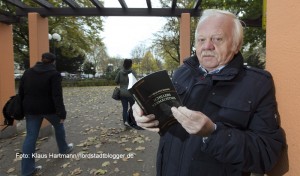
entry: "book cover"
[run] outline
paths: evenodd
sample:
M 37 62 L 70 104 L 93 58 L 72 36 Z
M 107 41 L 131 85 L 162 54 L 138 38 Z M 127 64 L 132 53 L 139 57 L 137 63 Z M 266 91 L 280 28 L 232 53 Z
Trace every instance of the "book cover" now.
M 175 106 L 176 107 L 181 106 L 181 102 L 179 97 L 169 76 L 166 70 L 162 70 L 164 71 L 159 71 L 148 75 L 135 82 L 136 81 L 128 81 L 132 84 L 129 84 L 128 89 L 133 96 L 135 100 L 143 110 L 145 114 L 154 114 L 156 118 L 159 122 L 160 133 L 163 134 L 168 128 L 168 127 L 177 122 L 177 121 L 173 116 L 171 111 L 171 107 Z M 129 80 L 133 79 L 129 74 Z

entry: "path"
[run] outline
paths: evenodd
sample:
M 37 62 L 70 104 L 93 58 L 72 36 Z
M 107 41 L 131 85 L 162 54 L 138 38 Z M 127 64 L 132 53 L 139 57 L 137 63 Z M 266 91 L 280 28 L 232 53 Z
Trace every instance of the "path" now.
M 69 158 L 54 158 L 57 151 L 56 143 L 53 135 L 45 138 L 39 139 L 36 150 L 37 150 L 36 163 L 43 166 L 42 172 L 41 176 L 61 176 L 80 175 L 84 176 L 93 175 L 151 176 L 155 176 L 155 164 L 156 152 L 159 138 L 158 134 L 146 131 L 140 131 L 124 128 L 121 119 L 121 102 L 111 99 L 111 94 L 114 87 L 78 87 L 74 88 L 64 88 L 64 100 L 68 114 L 65 124 L 67 135 L 67 140 L 74 143 L 75 147 L 72 155 L 66 156 Z M 16 153 L 20 152 L 25 135 L 24 130 L 24 120 L 18 123 L 19 134 L 14 137 L 7 139 L 0 139 L 0 175 L 4 176 L 8 175 L 13 176 L 20 176 L 20 158 L 16 157 Z M 103 158 L 107 154 L 114 158 Z

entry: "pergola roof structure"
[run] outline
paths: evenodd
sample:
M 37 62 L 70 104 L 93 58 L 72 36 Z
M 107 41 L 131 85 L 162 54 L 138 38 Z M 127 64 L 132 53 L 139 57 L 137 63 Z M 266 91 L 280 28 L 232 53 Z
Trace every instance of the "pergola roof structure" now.
M 157 8 L 153 8 L 152 5 L 151 0 L 145 0 L 145 4 L 147 5 L 147 8 L 129 8 L 126 3 L 126 0 L 118 0 L 122 8 L 109 8 L 105 7 L 99 0 L 89 0 L 95 7 L 82 7 L 74 0 L 62 0 L 66 5 L 68 7 L 56 7 L 52 4 L 46 0 L 31 0 L 40 7 L 33 7 L 28 5 L 24 3 L 20 0 L 1 0 L 5 3 L 8 3 L 16 7 L 16 11 L 13 13 L 8 12 L 0 9 L 0 22 L 11 24 L 20 22 L 22 17 L 27 17 L 29 13 L 34 12 L 38 13 L 42 16 L 46 17 L 53 16 L 136 16 L 155 17 L 153 16 L 162 17 L 180 17 L 182 13 L 189 13 L 192 17 L 200 16 L 201 12 L 201 4 L 202 0 L 195 0 L 193 8 L 179 8 L 177 5 L 177 0 L 172 0 L 171 7 Z M 262 20 L 260 18 L 256 19 L 242 19 L 246 26 L 253 27 L 261 27 Z

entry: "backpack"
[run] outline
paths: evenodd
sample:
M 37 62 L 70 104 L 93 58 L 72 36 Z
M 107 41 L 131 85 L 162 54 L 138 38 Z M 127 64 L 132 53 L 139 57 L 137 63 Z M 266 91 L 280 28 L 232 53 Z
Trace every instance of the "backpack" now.
M 20 97 L 17 93 L 16 95 L 10 97 L 10 98 L 5 104 L 2 111 L 4 118 L 4 125 L 6 125 L 6 126 L 3 130 L 2 128 L 2 132 L 6 127 L 14 125 L 13 124 L 14 120 L 22 120 L 24 119 L 24 115 L 22 107 L 22 102 Z

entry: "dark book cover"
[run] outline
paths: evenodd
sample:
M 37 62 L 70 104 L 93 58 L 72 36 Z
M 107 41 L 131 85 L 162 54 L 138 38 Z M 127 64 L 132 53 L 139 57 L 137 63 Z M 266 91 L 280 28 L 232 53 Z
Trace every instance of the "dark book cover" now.
M 171 111 L 171 107 L 175 106 L 176 107 L 181 106 L 181 102 L 179 97 L 169 76 L 166 70 L 162 70 L 164 71 L 159 71 L 148 75 L 142 78 L 136 82 L 128 81 L 134 85 L 129 85 L 129 91 L 133 96 L 135 100 L 143 110 L 145 114 L 154 114 L 156 118 L 159 122 L 160 134 L 163 134 L 168 128 L 168 127 L 177 122 L 177 121 L 173 116 Z M 131 78 L 128 79 L 131 80 Z

